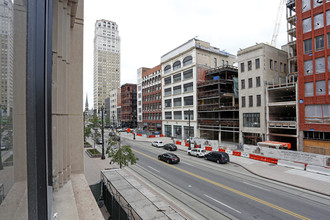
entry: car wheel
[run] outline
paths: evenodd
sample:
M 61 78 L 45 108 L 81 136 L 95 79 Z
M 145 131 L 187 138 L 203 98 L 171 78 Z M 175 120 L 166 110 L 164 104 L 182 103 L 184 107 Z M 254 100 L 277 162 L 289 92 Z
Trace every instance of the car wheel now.
M 220 160 L 219 159 L 216 161 L 219 165 L 220 164 Z
M 167 160 L 167 163 L 170 163 L 170 160 Z
M 188 151 L 188 155 L 191 155 L 190 151 L 189 153 Z
M 162 157 L 158 156 L 158 159 L 161 160 L 161 158 Z

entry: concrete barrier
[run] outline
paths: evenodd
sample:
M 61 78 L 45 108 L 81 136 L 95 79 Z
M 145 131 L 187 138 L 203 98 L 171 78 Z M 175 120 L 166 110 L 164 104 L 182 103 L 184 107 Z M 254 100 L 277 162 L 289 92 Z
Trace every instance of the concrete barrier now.
M 284 160 L 278 160 L 277 164 L 281 166 L 283 166 L 297 169 L 301 170 L 305 170 L 306 166 L 306 164 L 293 162 Z
M 316 173 L 322 174 L 330 176 L 330 168 L 318 166 L 312 165 L 307 165 L 306 170 L 306 171 Z

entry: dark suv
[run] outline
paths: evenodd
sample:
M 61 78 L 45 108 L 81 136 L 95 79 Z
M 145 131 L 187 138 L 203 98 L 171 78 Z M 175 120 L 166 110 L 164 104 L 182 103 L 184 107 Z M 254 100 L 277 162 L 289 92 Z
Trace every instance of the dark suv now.
M 170 144 L 165 144 L 163 148 L 166 150 L 175 151 L 177 150 L 177 146 L 174 144 L 168 143 Z
M 213 161 L 219 163 L 226 163 L 230 161 L 229 159 L 229 155 L 227 153 L 223 152 L 218 152 L 214 151 L 209 153 L 204 156 L 204 159 L 207 160 Z

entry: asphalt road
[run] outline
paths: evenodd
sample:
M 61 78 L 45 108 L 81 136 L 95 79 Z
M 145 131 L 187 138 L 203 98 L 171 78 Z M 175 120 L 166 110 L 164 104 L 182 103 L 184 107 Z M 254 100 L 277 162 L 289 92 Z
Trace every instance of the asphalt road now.
M 152 147 L 149 143 L 135 142 L 123 139 L 122 144 L 130 144 L 139 160 L 137 166 L 143 169 L 155 178 L 158 178 L 180 192 L 176 198 L 185 204 L 183 193 L 186 196 L 192 195 L 195 199 L 194 208 L 197 213 L 207 219 L 220 219 L 220 213 L 224 213 L 228 218 L 249 219 L 329 219 L 330 213 L 330 198 L 300 190 L 271 181 L 254 176 L 236 165 L 230 163 L 224 165 L 189 156 L 185 152 L 179 151 L 174 152 L 181 158 L 181 163 L 172 165 L 157 160 L 158 155 L 167 151 L 163 149 Z M 185 202 L 192 204 L 191 200 Z

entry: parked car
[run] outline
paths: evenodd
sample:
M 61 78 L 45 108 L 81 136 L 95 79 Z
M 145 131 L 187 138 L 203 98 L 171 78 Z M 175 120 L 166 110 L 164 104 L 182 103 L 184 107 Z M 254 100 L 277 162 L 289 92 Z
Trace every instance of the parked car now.
M 106 128 L 110 128 L 112 127 L 108 124 L 107 124 L 103 127 Z
M 165 144 L 163 148 L 166 150 L 175 151 L 177 150 L 177 146 L 175 144 L 167 143 L 169 144 Z
M 204 157 L 206 153 L 206 150 L 204 149 L 198 148 L 194 148 L 190 150 L 188 150 L 188 155 L 190 155 L 198 157 Z
M 223 152 L 218 152 L 214 151 L 209 153 L 204 156 L 204 159 L 207 160 L 213 161 L 219 163 L 226 163 L 230 161 L 229 156 L 227 153 Z
M 172 153 L 165 153 L 160 155 L 159 154 L 158 159 L 164 161 L 168 163 L 178 163 L 180 162 L 180 158 L 176 155 Z
M 164 146 L 163 142 L 161 141 L 154 141 L 152 144 L 152 146 L 158 147 L 159 148 Z
M 126 132 L 126 130 L 122 128 L 118 129 L 118 132 Z

